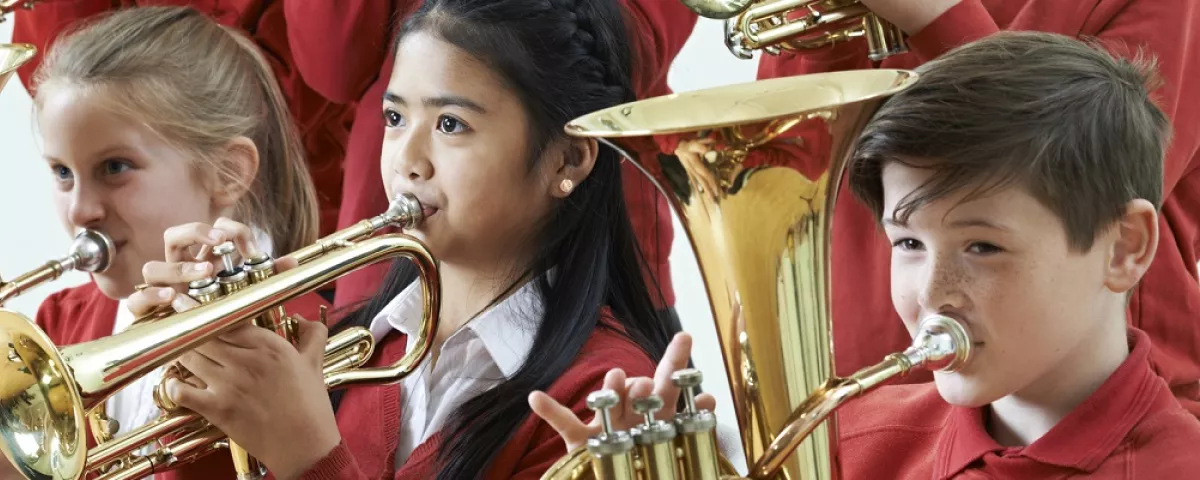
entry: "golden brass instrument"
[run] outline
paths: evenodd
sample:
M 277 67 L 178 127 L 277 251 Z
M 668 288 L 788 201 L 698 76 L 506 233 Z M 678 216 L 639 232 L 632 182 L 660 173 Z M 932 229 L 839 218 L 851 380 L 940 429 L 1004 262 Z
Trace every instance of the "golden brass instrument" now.
M 971 343 L 963 326 L 951 318 L 933 317 L 923 322 L 911 348 L 844 379 L 833 376 L 833 341 L 829 309 L 830 229 L 844 165 L 857 136 L 884 99 L 914 84 L 916 73 L 898 70 L 867 70 L 788 77 L 681 93 L 620 105 L 578 118 L 567 125 L 569 135 L 593 138 L 621 152 L 651 178 L 672 204 L 696 253 L 708 293 L 751 479 L 835 479 L 836 424 L 834 411 L 847 400 L 913 368 L 956 370 L 969 358 Z M 543 479 L 708 479 L 741 477 L 717 453 L 712 412 L 696 410 L 691 390 L 702 382 L 698 371 L 675 372 L 687 405 L 672 422 L 654 421 L 652 417 L 631 432 L 607 431 L 562 459 Z M 642 159 L 629 154 L 653 135 L 679 139 L 674 154 Z M 589 403 L 603 419 L 615 399 L 600 392 Z M 633 399 L 633 405 L 645 414 L 660 406 L 652 399 Z
M 68 255 L 61 258 L 49 261 L 40 267 L 8 281 L 0 280 L 0 306 L 30 289 L 58 278 L 67 272 L 74 270 L 96 273 L 105 271 L 111 264 L 115 251 L 112 240 L 106 234 L 93 230 L 85 230 L 76 235 Z
M 106 480 L 139 478 L 157 472 L 168 470 L 230 445 L 224 434 L 198 416 L 155 398 L 166 413 L 157 420 L 113 439 L 111 425 L 102 415 L 89 415 L 109 397 L 129 383 L 173 361 L 198 346 L 249 320 L 263 326 L 261 318 L 275 319 L 281 305 L 361 267 L 405 256 L 414 262 L 422 278 L 424 321 L 414 348 L 393 365 L 376 368 L 357 368 L 368 360 L 373 349 L 373 336 L 364 328 L 350 329 L 330 338 L 326 345 L 325 382 L 329 388 L 396 382 L 414 370 L 429 352 L 432 335 L 436 332 L 441 290 L 434 257 L 422 242 L 404 234 L 371 235 L 385 227 L 411 227 L 421 220 L 421 207 L 414 196 L 398 197 L 388 212 L 335 233 L 291 254 L 300 266 L 278 274 L 261 269 L 262 276 L 193 309 L 139 323 L 120 334 L 59 349 L 34 323 L 21 315 L 0 310 L 0 345 L 7 345 L 8 352 L 0 366 L 0 449 L 27 479 L 76 480 L 91 472 Z M 83 433 L 89 416 L 106 441 L 89 450 Z M 132 453 L 149 445 L 158 447 L 145 456 Z M 275 327 L 286 329 L 291 320 L 280 316 Z
M 815 49 L 861 37 L 868 41 L 868 56 L 873 62 L 907 51 L 904 32 L 894 25 L 880 18 L 865 7 L 857 0 L 682 0 L 687 7 L 702 17 L 725 20 L 725 43 L 730 52 L 742 59 L 752 59 L 754 51 L 760 49 L 775 56 L 785 50 L 804 50 Z
M 37 2 L 34 0 L 0 0 L 0 23 L 1 23 L 7 20 L 7 15 L 14 12 L 19 9 L 32 9 Z

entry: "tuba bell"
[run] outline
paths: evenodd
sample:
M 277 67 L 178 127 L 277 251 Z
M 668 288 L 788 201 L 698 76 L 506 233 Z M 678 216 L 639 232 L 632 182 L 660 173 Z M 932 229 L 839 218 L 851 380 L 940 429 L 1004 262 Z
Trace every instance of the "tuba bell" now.
M 857 0 L 681 0 L 688 8 L 702 17 L 725 20 L 725 43 L 730 52 L 742 59 L 751 59 L 755 50 L 761 49 L 774 56 L 785 50 L 804 50 L 815 49 L 861 37 L 868 41 L 868 56 L 873 62 L 907 51 L 904 32 L 894 25 L 880 18 L 865 7 Z
M 48 262 L 36 269 L 18 276 L 9 281 L 0 280 L 0 306 L 30 289 L 58 278 L 70 271 L 98 273 L 105 271 L 111 264 L 115 249 L 112 241 L 107 235 L 95 230 L 85 230 L 76 235 L 68 255 Z
M 667 197 L 690 239 L 707 289 L 750 479 L 837 479 L 836 446 L 835 410 L 848 400 L 915 368 L 955 371 L 969 359 L 971 343 L 967 331 L 954 319 L 938 316 L 923 319 L 911 347 L 845 378 L 834 377 L 829 285 L 830 229 L 844 165 L 857 136 L 884 99 L 914 84 L 916 73 L 899 70 L 863 70 L 780 78 L 676 94 L 616 106 L 575 119 L 566 126 L 569 135 L 594 138 L 620 152 L 646 174 Z M 645 422 L 628 432 L 613 431 L 606 413 L 618 400 L 613 392 L 594 392 L 587 403 L 604 421 L 604 432 L 556 463 L 543 479 L 699 479 L 742 478 L 717 450 L 714 413 L 697 409 L 691 399 L 702 380 L 701 372 L 692 369 L 676 372 L 672 380 L 683 390 L 684 406 L 672 421 L 656 421 L 652 413 L 663 405 L 655 397 L 632 399 L 634 410 L 645 415 Z M 679 140 L 673 154 L 640 159 L 627 153 L 649 136 Z
M 120 334 L 62 348 L 53 344 L 41 329 L 21 314 L 0 310 L 0 347 L 8 350 L 0 359 L 0 449 L 19 472 L 29 479 L 77 480 L 87 475 L 106 480 L 138 478 L 177 467 L 218 450 L 229 449 L 240 478 L 257 478 L 264 474 L 262 467 L 204 419 L 169 402 L 160 383 L 154 399 L 164 414 L 154 421 L 115 438 L 115 429 L 103 414 L 103 401 L 133 381 L 174 361 L 187 352 L 247 321 L 285 336 L 298 324 L 281 310 L 283 304 L 367 265 L 404 257 L 415 263 L 423 286 L 423 323 L 414 348 L 392 366 L 361 369 L 373 352 L 373 337 L 367 329 L 355 326 L 329 338 L 325 347 L 324 378 L 328 388 L 397 382 L 412 372 L 428 354 L 436 328 L 441 289 L 433 255 L 419 239 L 399 233 L 372 236 L 387 227 L 410 228 L 422 220 L 421 207 L 414 196 L 404 195 L 395 199 L 387 212 L 337 232 L 289 255 L 298 261 L 298 267 L 276 274 L 271 259 L 251 257 L 240 267 L 228 264 L 215 280 L 216 290 L 194 283 L 192 293 L 202 289 L 207 296 L 197 308 L 178 313 L 166 313 L 141 321 Z M 98 444 L 90 450 L 84 434 L 90 423 Z M 163 379 L 188 373 L 170 369 Z M 150 454 L 136 453 L 150 446 Z

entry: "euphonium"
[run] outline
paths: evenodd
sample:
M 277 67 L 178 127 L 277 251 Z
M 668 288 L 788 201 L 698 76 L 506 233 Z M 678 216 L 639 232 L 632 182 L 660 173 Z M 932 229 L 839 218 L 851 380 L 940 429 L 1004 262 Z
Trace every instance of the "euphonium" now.
M 871 60 L 877 61 L 892 55 L 907 51 L 904 32 L 894 25 L 882 19 L 867 9 L 857 0 L 682 0 L 687 7 L 702 17 L 725 20 L 726 47 L 738 58 L 751 59 L 754 51 L 760 49 L 774 55 L 784 50 L 803 50 L 819 48 L 863 36 L 868 43 L 868 55 Z
M 414 196 L 399 196 L 387 212 L 335 233 L 291 254 L 300 265 L 286 272 L 274 273 L 268 258 L 248 258 L 244 283 L 236 272 L 222 272 L 216 281 L 223 287 L 195 309 L 158 316 L 112 336 L 59 349 L 34 323 L 21 315 L 0 310 L 0 345 L 8 345 L 0 370 L 0 449 L 27 479 L 76 480 L 91 472 L 106 480 L 138 478 L 178 466 L 225 447 L 237 453 L 224 434 L 197 415 L 169 404 L 161 394 L 154 398 L 166 413 L 155 421 L 113 439 L 107 422 L 97 409 L 108 397 L 134 380 L 172 362 L 203 343 L 248 321 L 284 332 L 296 324 L 281 313 L 281 305 L 364 266 L 405 256 L 414 262 L 422 280 L 424 321 L 414 348 L 391 367 L 357 368 L 368 360 L 373 349 L 373 338 L 368 330 L 354 327 L 330 338 L 326 346 L 325 383 L 329 388 L 396 382 L 412 371 L 427 355 L 437 324 L 441 288 L 434 258 L 422 241 L 403 234 L 371 235 L 387 227 L 411 227 L 421 220 L 421 207 Z M 84 436 L 88 418 L 106 441 L 89 450 Z M 144 456 L 134 452 L 144 447 L 158 447 Z M 262 472 L 247 470 L 238 474 L 258 475 Z M 243 453 L 242 462 L 253 461 Z
M 110 266 L 114 253 L 113 241 L 106 235 L 96 230 L 85 230 L 76 235 L 68 255 L 61 258 L 49 261 L 40 267 L 8 281 L 0 280 L 0 306 L 30 289 L 49 281 L 55 280 L 67 272 L 73 270 L 96 273 L 103 272 Z
M 844 165 L 857 136 L 883 100 L 915 83 L 916 73 L 896 70 L 866 70 L 789 77 L 675 94 L 612 107 L 576 119 L 566 126 L 569 135 L 593 138 L 621 152 L 651 178 L 668 199 L 687 233 L 705 281 L 751 478 L 836 479 L 836 439 L 834 411 L 847 400 L 913 368 L 955 370 L 968 359 L 971 343 L 964 327 L 953 319 L 937 316 L 922 321 L 912 347 L 843 379 L 834 376 L 829 296 L 831 223 Z M 596 392 L 588 404 L 604 420 L 605 432 L 559 461 L 543 479 L 690 479 L 740 478 L 716 450 L 714 413 L 697 410 L 691 400 L 702 379 L 699 371 L 687 370 L 675 373 L 674 380 L 684 391 L 685 406 L 672 422 L 656 421 L 650 413 L 662 407 L 660 398 L 631 399 L 634 410 L 646 414 L 646 422 L 630 432 L 612 431 L 606 410 L 617 402 L 612 392 Z M 674 154 L 642 159 L 629 154 L 651 134 L 680 139 Z

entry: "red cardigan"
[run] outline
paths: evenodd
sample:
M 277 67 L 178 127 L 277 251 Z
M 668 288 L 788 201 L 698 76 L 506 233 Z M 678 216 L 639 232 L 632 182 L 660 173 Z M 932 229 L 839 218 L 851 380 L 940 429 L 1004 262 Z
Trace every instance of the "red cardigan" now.
M 1164 85 L 1154 95 L 1173 123 L 1174 132 L 1165 161 L 1165 201 L 1160 219 L 1160 240 L 1155 261 L 1133 294 L 1130 306 L 1131 324 L 1147 333 L 1154 343 L 1150 358 L 1153 369 L 1164 378 L 1189 411 L 1200 416 L 1200 324 L 1196 312 L 1200 312 L 1200 295 L 1196 267 L 1200 250 L 1200 118 L 1200 90 L 1189 88 L 1200 75 L 1200 11 L 1196 2 L 1181 0 L 1092 0 L 1076 2 L 1045 0 L 964 0 L 909 39 L 910 53 L 891 57 L 876 66 L 868 60 L 863 42 L 850 42 L 801 55 L 762 56 L 760 78 L 871 68 L 914 68 L 952 48 L 1000 30 L 1035 30 L 1099 39 L 1125 53 L 1140 47 L 1157 56 Z M 838 198 L 833 229 L 832 307 L 837 371 L 844 375 L 881 360 L 886 354 L 903 349 L 911 340 L 891 303 L 889 280 L 890 248 L 869 212 L 850 194 Z M 932 376 L 922 371 L 899 382 L 929 381 Z
M 81 286 L 65 289 L 48 296 L 39 307 L 36 317 L 36 322 L 56 345 L 63 346 L 81 343 L 112 335 L 118 308 L 118 301 L 105 296 L 94 284 L 90 282 Z M 221 450 L 203 457 L 198 461 L 158 475 L 159 480 L 175 480 L 236 479 L 229 451 Z M 286 304 L 286 309 L 310 319 L 315 319 L 320 306 L 327 304 L 317 294 L 308 294 Z M 95 444 L 89 431 L 87 438 L 89 448 L 94 448 Z
M 336 480 L 433 478 L 437 471 L 437 458 L 443 432 L 436 433 L 415 449 L 399 471 L 394 470 L 394 456 L 400 429 L 401 388 L 399 383 L 386 386 L 358 387 L 348 389 L 336 414 L 343 441 L 302 476 L 303 480 Z M 629 339 L 611 329 L 596 329 L 576 360 L 548 390 L 548 394 L 569 407 L 581 418 L 590 418 L 593 414 L 586 406 L 586 395 L 601 388 L 605 374 L 612 368 L 623 368 L 629 376 L 652 376 L 656 365 L 642 349 Z M 531 412 L 518 427 L 507 444 L 499 451 L 485 478 L 492 479 L 538 479 L 554 463 L 567 453 L 562 440 L 552 428 Z M 385 338 L 373 361 L 392 363 L 404 355 L 405 337 L 397 333 Z
M 379 105 L 392 68 L 391 41 L 393 23 L 404 19 L 419 3 L 413 0 L 290 0 L 283 5 L 289 21 L 288 35 L 296 57 L 296 68 L 312 88 L 328 98 L 344 103 L 359 102 L 346 156 L 344 186 L 338 225 L 342 228 L 379 213 L 387 208 L 379 166 L 384 129 Z M 628 10 L 638 58 L 638 67 L 634 69 L 637 95 L 642 98 L 670 94 L 666 80 L 670 65 L 690 35 L 698 17 L 677 0 L 622 0 Z M 623 167 L 625 195 L 634 229 L 650 270 L 665 295 L 659 307 L 675 305 L 674 293 L 670 277 L 669 256 L 674 234 L 669 207 L 665 197 L 631 164 L 624 162 Z M 379 286 L 388 265 L 382 264 L 345 276 L 337 282 L 335 305 L 341 307 L 369 297 Z M 654 155 L 659 151 L 652 142 L 646 142 L 640 150 L 642 155 Z
M 302 17 L 285 17 L 283 2 L 264 0 L 39 0 L 32 10 L 16 10 L 12 41 L 35 44 L 40 53 L 18 70 L 18 76 L 27 90 L 32 93 L 36 86 L 31 83 L 33 75 L 54 40 L 81 20 L 123 7 L 154 5 L 188 5 L 208 14 L 221 24 L 239 29 L 258 44 L 273 69 L 301 135 L 308 157 L 308 163 L 318 194 L 321 236 L 332 233 L 337 221 L 338 210 L 342 195 L 342 164 L 349 135 L 351 107 L 328 100 L 306 84 L 297 69 L 298 55 L 290 45 L 287 33 L 289 28 L 308 29 L 322 20 Z

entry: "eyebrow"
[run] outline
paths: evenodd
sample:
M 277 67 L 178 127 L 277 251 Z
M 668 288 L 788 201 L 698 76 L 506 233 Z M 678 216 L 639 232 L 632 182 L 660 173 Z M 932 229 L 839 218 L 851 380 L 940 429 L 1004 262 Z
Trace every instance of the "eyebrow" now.
M 976 227 L 987 228 L 1004 231 L 1012 230 L 1003 225 L 992 222 L 982 218 L 970 217 L 972 218 L 959 219 L 949 223 L 948 226 L 955 228 L 965 228 Z M 894 218 L 886 218 L 882 220 L 883 225 L 904 228 L 908 228 L 908 223 Z
M 482 114 L 486 114 L 487 110 L 477 103 L 464 97 L 452 95 L 445 95 L 436 97 L 427 97 L 422 99 L 422 104 L 426 107 L 441 107 L 454 106 L 474 111 Z M 407 105 L 407 102 L 400 96 L 389 91 L 384 93 L 383 98 L 384 102 L 389 102 L 401 105 Z
M 127 147 L 123 145 L 112 145 L 101 150 L 96 154 L 92 156 L 96 158 L 105 159 L 118 153 L 123 153 L 127 151 Z M 53 156 L 44 154 L 42 158 L 48 162 L 63 163 L 61 159 Z

